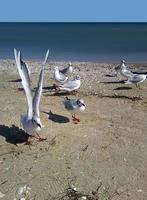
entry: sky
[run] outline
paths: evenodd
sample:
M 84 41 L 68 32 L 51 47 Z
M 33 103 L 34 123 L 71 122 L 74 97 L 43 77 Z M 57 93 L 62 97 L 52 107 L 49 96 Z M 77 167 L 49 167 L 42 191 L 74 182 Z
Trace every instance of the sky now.
M 0 22 L 147 22 L 147 0 L 0 0 Z

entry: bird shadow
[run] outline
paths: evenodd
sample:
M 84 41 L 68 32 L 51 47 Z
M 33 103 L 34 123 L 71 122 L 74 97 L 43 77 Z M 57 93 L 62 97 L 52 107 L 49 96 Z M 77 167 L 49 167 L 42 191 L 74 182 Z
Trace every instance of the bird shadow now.
M 47 96 L 63 96 L 72 95 L 68 92 L 65 92 L 61 91 L 57 92 L 59 91 L 56 91 L 52 93 L 43 92 L 44 95 Z M 46 95 L 46 93 L 47 93 L 47 94 Z
M 133 88 L 129 87 L 118 87 L 113 90 L 131 90 Z
M 21 92 L 22 91 L 24 91 L 24 89 L 22 88 L 17 88 L 17 90 Z
M 147 72 L 142 71 L 138 71 L 136 72 L 132 72 L 135 74 L 143 74 L 147 75 Z
M 126 81 L 109 81 L 105 82 L 101 82 L 101 83 L 108 84 L 122 84 Z
M 5 138 L 6 142 L 17 145 L 17 144 L 26 142 L 29 136 L 28 134 L 23 131 L 23 130 L 19 128 L 14 125 L 13 125 L 10 127 L 4 125 L 0 125 L 0 136 L 6 137 Z
M 133 101 L 137 101 L 142 100 L 142 97 L 138 96 L 131 96 L 119 95 L 113 94 L 115 95 L 102 95 L 101 98 L 106 98 L 119 99 L 125 99 Z
M 105 77 L 116 77 L 116 75 L 114 74 L 106 74 Z
M 9 80 L 9 82 L 17 82 L 15 83 L 20 82 L 21 82 L 21 79 L 17 79 L 13 80 Z
M 43 87 L 44 90 L 52 90 L 56 89 L 56 86 L 54 85 L 46 87 Z
M 51 110 L 48 112 L 43 111 L 43 113 L 47 114 L 48 115 L 48 119 L 56 123 L 68 123 L 69 122 L 69 118 L 68 118 L 64 116 L 53 113 Z
M 62 92 L 56 92 L 52 95 L 55 96 L 65 96 L 70 95 L 70 92 L 66 92 L 60 91 Z

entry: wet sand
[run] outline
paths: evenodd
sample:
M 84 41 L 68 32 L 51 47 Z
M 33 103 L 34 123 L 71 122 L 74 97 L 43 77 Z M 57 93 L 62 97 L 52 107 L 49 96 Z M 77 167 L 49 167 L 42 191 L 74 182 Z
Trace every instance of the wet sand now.
M 122 77 L 112 77 L 114 64 L 104 64 L 85 62 L 74 62 L 72 66 L 79 66 L 80 71 L 75 70 L 73 76 L 77 74 L 81 75 L 81 87 L 77 96 L 84 99 L 86 104 L 86 109 L 84 113 L 79 113 L 81 122 L 75 125 L 72 121 L 71 115 L 64 107 L 62 102 L 65 96 L 56 94 L 51 88 L 54 82 L 52 78 L 54 65 L 58 65 L 62 67 L 67 63 L 61 62 L 53 63 L 48 61 L 45 71 L 43 96 L 40 103 L 41 119 L 44 126 L 41 133 L 47 136 L 47 140 L 43 142 L 39 142 L 33 137 L 31 146 L 24 145 L 25 133 L 20 122 L 20 115 L 26 111 L 26 101 L 16 66 L 14 60 L 0 60 L 0 161 L 0 198 L 6 200 L 15 199 L 17 200 L 24 196 L 27 199 L 32 200 L 69 199 L 76 199 L 72 197 L 68 197 L 60 198 L 65 195 L 65 191 L 70 185 L 74 185 L 78 191 L 87 194 L 94 192 L 101 182 L 102 184 L 98 192 L 100 200 L 108 199 L 121 200 L 147 200 L 147 93 L 147 81 L 141 84 L 142 90 L 135 87 L 135 85 L 126 85 L 121 82 Z M 38 78 L 38 72 L 41 66 L 41 62 L 33 61 L 28 61 L 32 75 L 32 88 L 36 88 L 36 82 Z M 136 65 L 134 64 L 129 66 L 134 71 L 147 73 L 147 65 Z M 29 187 L 28 193 L 19 194 L 18 189 L 26 185 Z M 92 199 L 96 199 L 95 194 Z M 70 95 L 71 98 L 75 96 Z

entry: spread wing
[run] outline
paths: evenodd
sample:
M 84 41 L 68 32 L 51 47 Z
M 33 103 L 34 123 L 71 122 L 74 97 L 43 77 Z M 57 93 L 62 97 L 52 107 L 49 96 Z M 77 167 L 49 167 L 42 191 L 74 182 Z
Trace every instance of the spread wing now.
M 20 60 L 21 66 L 25 65 L 24 66 L 28 72 L 28 73 L 30 77 L 31 72 L 30 71 L 27 63 L 23 61 L 21 55 L 20 56 Z
M 22 66 L 21 61 L 21 55 L 20 50 L 18 53 L 16 49 L 14 49 L 14 53 L 15 59 L 19 74 L 21 78 L 23 87 L 25 91 L 26 96 L 28 105 L 27 113 L 28 119 L 32 119 L 33 113 L 32 97 L 32 95 L 30 83 L 30 79 L 27 67 L 25 67 L 27 66 L 23 64 Z
M 33 102 L 33 109 L 34 115 L 39 117 L 40 116 L 39 109 L 39 105 L 42 92 L 43 80 L 44 72 L 44 68 L 48 58 L 49 54 L 49 49 L 46 54 L 44 62 L 41 69 L 38 82 L 34 97 Z

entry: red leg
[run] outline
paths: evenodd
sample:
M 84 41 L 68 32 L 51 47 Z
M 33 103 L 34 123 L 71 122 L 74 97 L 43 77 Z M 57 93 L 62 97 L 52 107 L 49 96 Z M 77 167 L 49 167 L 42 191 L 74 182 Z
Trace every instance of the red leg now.
M 75 91 L 71 91 L 70 94 L 73 95 L 77 95 L 78 93 L 78 91 L 74 90 Z
M 72 118 L 74 122 L 79 123 L 80 121 L 80 119 L 76 117 L 74 116 L 76 115 L 72 115 Z
M 32 145 L 32 141 L 29 140 L 30 136 L 28 136 L 24 144 L 25 145 Z
M 38 142 L 42 142 L 46 140 L 48 138 L 41 137 L 37 132 L 37 134 L 38 138 L 37 136 Z

